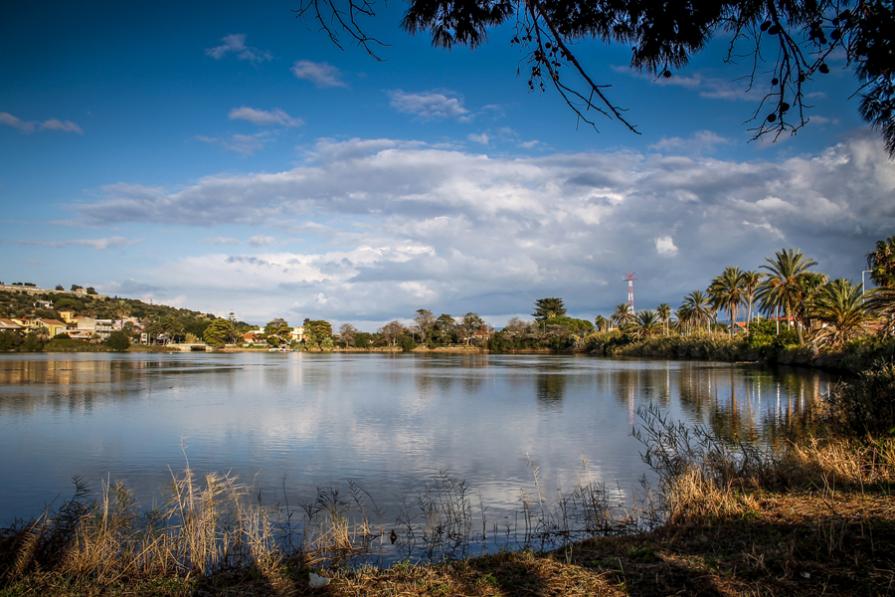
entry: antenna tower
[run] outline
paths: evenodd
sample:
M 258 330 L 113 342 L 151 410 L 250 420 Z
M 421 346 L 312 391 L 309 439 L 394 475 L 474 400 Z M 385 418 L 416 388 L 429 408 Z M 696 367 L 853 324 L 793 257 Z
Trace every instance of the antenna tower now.
M 627 299 L 626 303 L 631 313 L 635 313 L 634 300 L 634 282 L 636 278 L 634 273 L 628 273 L 625 277 L 627 284 Z

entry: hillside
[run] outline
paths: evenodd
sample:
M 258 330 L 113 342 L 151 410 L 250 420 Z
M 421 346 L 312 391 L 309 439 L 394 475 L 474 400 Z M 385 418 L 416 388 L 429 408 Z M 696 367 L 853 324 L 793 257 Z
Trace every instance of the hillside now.
M 28 288 L 13 289 L 9 286 L 0 287 L 0 318 L 25 317 L 41 317 L 55 319 L 61 319 L 60 311 L 71 311 L 81 316 L 92 317 L 100 319 L 113 319 L 136 318 L 144 322 L 160 321 L 167 319 L 176 320 L 186 332 L 201 337 L 206 327 L 217 316 L 192 310 L 145 302 L 137 299 L 118 297 L 107 297 L 102 295 Z

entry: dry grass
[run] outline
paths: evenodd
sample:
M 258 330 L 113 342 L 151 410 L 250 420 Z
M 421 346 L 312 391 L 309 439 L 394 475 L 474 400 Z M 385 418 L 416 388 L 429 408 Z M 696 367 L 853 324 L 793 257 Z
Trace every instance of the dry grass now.
M 306 506 L 302 545 L 294 549 L 278 535 L 269 511 L 247 500 L 247 489 L 231 477 L 209 474 L 200 479 L 189 469 L 171 477 L 171 500 L 159 511 L 141 515 L 130 492 L 121 484 L 104 482 L 99 498 L 91 504 L 82 490 L 56 511 L 18 528 L 0 531 L 0 595 L 55 594 L 225 594 L 288 595 L 308 593 L 308 571 L 322 569 L 333 581 L 319 592 L 335 595 L 561 595 L 707 593 L 721 594 L 895 593 L 895 501 L 890 494 L 895 482 L 895 440 L 816 438 L 770 451 L 723 441 L 706 429 L 670 422 L 660 411 L 644 411 L 640 438 L 645 447 L 644 457 L 659 474 L 661 502 L 659 522 L 650 528 L 651 512 L 642 512 L 639 524 L 652 530 L 634 533 L 631 519 L 615 520 L 605 488 L 590 483 L 549 501 L 542 494 L 537 466 L 532 466 L 535 493 L 522 498 L 522 514 L 512 542 L 507 527 L 507 553 L 475 558 L 465 558 L 471 541 L 485 540 L 501 530 L 489 528 L 482 505 L 478 522 L 466 484 L 448 477 L 424 489 L 395 529 L 404 526 L 400 538 L 369 523 L 376 504 L 355 484 L 344 495 L 333 489 L 323 490 Z M 428 555 L 433 564 L 350 569 L 351 557 L 397 541 L 394 547 Z
M 790 443 L 775 462 L 775 472 L 784 485 L 798 487 L 816 487 L 827 486 L 856 488 L 883 487 L 895 484 L 895 438 L 860 441 L 851 439 L 831 438 L 826 439 L 810 438 L 802 443 Z
M 244 498 L 245 490 L 231 477 L 209 474 L 200 484 L 188 467 L 181 476 L 172 475 L 172 499 L 163 511 L 150 513 L 144 520 L 138 513 L 132 494 L 121 484 L 104 483 L 98 503 L 86 504 L 82 491 L 54 514 L 47 513 L 22 529 L 4 532 L 4 555 L 12 565 L 0 561 L 0 572 L 7 581 L 17 581 L 29 575 L 51 571 L 61 577 L 81 581 L 89 581 L 96 586 L 112 586 L 131 578 L 184 578 L 207 575 L 232 567 L 251 567 L 270 580 L 272 585 L 280 584 L 282 559 L 276 546 L 267 514 L 260 507 L 247 505 Z
M 758 502 L 752 495 L 741 490 L 732 481 L 720 486 L 716 481 L 706 477 L 699 468 L 691 468 L 666 483 L 665 496 L 667 507 L 667 524 L 679 524 L 732 518 L 754 514 L 758 508 Z
M 818 595 L 887 594 L 895 591 L 895 566 L 890 555 L 895 549 L 895 504 L 888 496 L 840 492 L 834 497 L 815 492 L 755 496 L 755 511 L 751 515 L 700 521 L 694 518 L 684 525 L 668 525 L 647 533 L 597 538 L 575 544 L 574 549 L 545 553 L 522 551 L 441 563 L 417 565 L 401 563 L 385 569 L 368 567 L 330 571 L 331 584 L 317 593 L 335 596 L 370 595 L 406 596 L 417 595 L 449 595 L 504 596 L 529 595 L 659 595 L 684 594 L 735 595 Z M 256 579 L 212 577 L 199 587 L 213 594 L 267 595 L 268 586 Z M 297 568 L 293 574 L 297 593 L 309 593 L 304 574 Z

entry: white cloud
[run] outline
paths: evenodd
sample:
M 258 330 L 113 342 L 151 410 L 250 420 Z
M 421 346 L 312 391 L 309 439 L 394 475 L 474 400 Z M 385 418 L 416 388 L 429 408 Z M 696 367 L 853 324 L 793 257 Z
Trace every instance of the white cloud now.
M 718 146 L 730 143 L 730 140 L 712 131 L 706 130 L 694 132 L 690 137 L 663 137 L 657 142 L 649 146 L 652 149 L 660 151 L 671 150 L 683 150 L 687 152 L 695 152 L 710 151 L 714 149 Z
M 394 90 L 389 92 L 391 106 L 397 111 L 414 115 L 424 120 L 435 119 L 453 119 L 461 121 L 467 121 L 471 119 L 470 111 L 465 107 L 462 99 L 452 92 L 429 91 L 416 93 L 399 90 Z
M 255 235 L 250 237 L 248 241 L 250 245 L 256 247 L 265 246 L 273 244 L 277 240 L 273 237 L 268 235 Z
M 828 125 L 838 125 L 840 121 L 835 117 L 828 117 L 820 115 L 813 115 L 809 117 L 809 123 L 823 126 Z
M 723 160 L 705 156 L 627 151 L 546 154 L 538 156 L 493 156 L 395 139 L 320 140 L 298 167 L 282 171 L 208 176 L 174 189 L 119 184 L 105 188 L 102 197 L 77 205 L 83 221 L 103 225 L 131 222 L 255 226 L 301 235 L 305 223 L 326 224 L 326 245 L 305 243 L 303 250 L 247 255 L 236 252 L 190 255 L 162 264 L 148 281 L 168 288 L 171 295 L 189 295 L 198 308 L 222 312 L 249 309 L 260 317 L 291 313 L 342 320 L 378 321 L 409 316 L 420 306 L 459 314 L 473 309 L 494 319 L 505 313 L 526 313 L 537 296 L 563 295 L 574 313 L 593 314 L 624 300 L 623 273 L 637 271 L 640 304 L 676 303 L 684 293 L 703 285 L 726 264 L 753 269 L 779 247 L 798 247 L 819 261 L 825 272 L 853 277 L 872 243 L 895 230 L 895 168 L 876 137 L 858 136 L 814 154 L 779 159 Z M 655 259 L 676 252 L 687 259 Z
M 627 66 L 616 66 L 610 67 L 616 72 L 648 81 L 652 84 L 660 86 L 679 87 L 695 90 L 702 97 L 710 99 L 716 99 L 734 101 L 759 99 L 758 95 L 750 93 L 746 83 L 708 76 L 702 73 L 695 73 L 688 75 L 673 74 L 668 78 L 643 71 Z
M 673 238 L 667 235 L 665 236 L 657 237 L 655 240 L 655 246 L 657 254 L 664 256 L 675 256 L 678 252 L 678 248 L 675 244 Z
M 205 242 L 214 245 L 239 245 L 241 242 L 241 240 L 237 238 L 226 236 L 217 236 L 206 239 L 205 238 Z
M 69 120 L 64 121 L 54 118 L 44 121 L 40 126 L 41 129 L 46 130 L 83 134 L 83 131 L 79 125 Z
M 33 132 L 35 127 L 34 123 L 21 120 L 21 119 L 7 112 L 0 112 L 0 124 L 17 129 L 23 132 Z
M 17 241 L 17 244 L 49 247 L 54 248 L 81 247 L 86 247 L 98 250 L 105 250 L 111 248 L 119 248 L 137 244 L 141 240 L 118 236 L 111 237 L 88 239 L 45 240 L 31 240 Z
M 257 63 L 271 60 L 272 56 L 270 53 L 251 46 L 246 45 L 246 34 L 231 34 L 223 37 L 220 44 L 205 50 L 206 55 L 216 60 L 218 60 L 231 55 L 235 55 L 239 60 Z
M 272 110 L 264 110 L 245 106 L 231 109 L 228 115 L 230 120 L 243 120 L 261 126 L 279 126 L 291 128 L 301 126 L 304 122 L 299 118 L 293 117 L 280 108 L 276 108 Z
M 214 145 L 235 153 L 246 156 L 252 155 L 264 148 L 267 142 L 271 139 L 271 135 L 265 132 L 250 134 L 233 134 L 225 137 L 221 137 L 202 135 L 195 136 L 194 139 L 203 143 Z
M 30 133 L 41 130 L 74 133 L 83 135 L 83 131 L 79 125 L 72 121 L 53 118 L 41 122 L 31 121 L 25 121 L 7 112 L 0 112 L 0 124 L 14 128 L 25 133 Z
M 793 205 L 778 197 L 772 196 L 767 196 L 755 202 L 756 207 L 763 211 L 792 211 L 795 209 Z
M 490 142 L 490 137 L 488 133 L 482 132 L 484 133 L 472 133 L 467 136 L 467 138 L 469 141 L 485 145 L 488 145 Z
M 750 221 L 744 220 L 743 225 L 747 227 L 767 232 L 772 237 L 781 241 L 785 239 L 785 236 L 781 230 L 767 221 L 756 223 Z
M 316 86 L 322 88 L 348 87 L 343 79 L 340 70 L 332 65 L 322 62 L 315 62 L 307 60 L 299 60 L 294 63 L 291 69 L 293 73 L 297 78 L 310 81 Z

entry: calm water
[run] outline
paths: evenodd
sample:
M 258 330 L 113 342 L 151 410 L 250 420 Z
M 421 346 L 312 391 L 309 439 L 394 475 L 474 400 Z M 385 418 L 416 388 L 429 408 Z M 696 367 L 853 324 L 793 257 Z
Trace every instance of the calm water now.
M 186 459 L 199 471 L 232 472 L 253 485 L 263 500 L 275 502 L 286 496 L 293 504 L 311 500 L 317 488 L 356 482 L 373 496 L 383 517 L 391 517 L 405 498 L 444 472 L 467 482 L 473 495 L 493 512 L 517 507 L 521 491 L 532 492 L 532 465 L 539 467 L 544 493 L 571 488 L 577 483 L 602 480 L 627 499 L 647 470 L 640 459 L 640 446 L 631 435 L 638 407 L 655 402 L 679 418 L 704 422 L 727 436 L 770 442 L 804 425 L 830 380 L 813 371 L 777 371 L 719 364 L 654 361 L 618 361 L 566 356 L 430 356 L 257 354 L 0 355 L 0 524 L 39 513 L 47 503 L 71 494 L 73 475 L 96 488 L 106 476 L 127 481 L 146 507 L 161 496 L 171 469 L 182 469 Z

